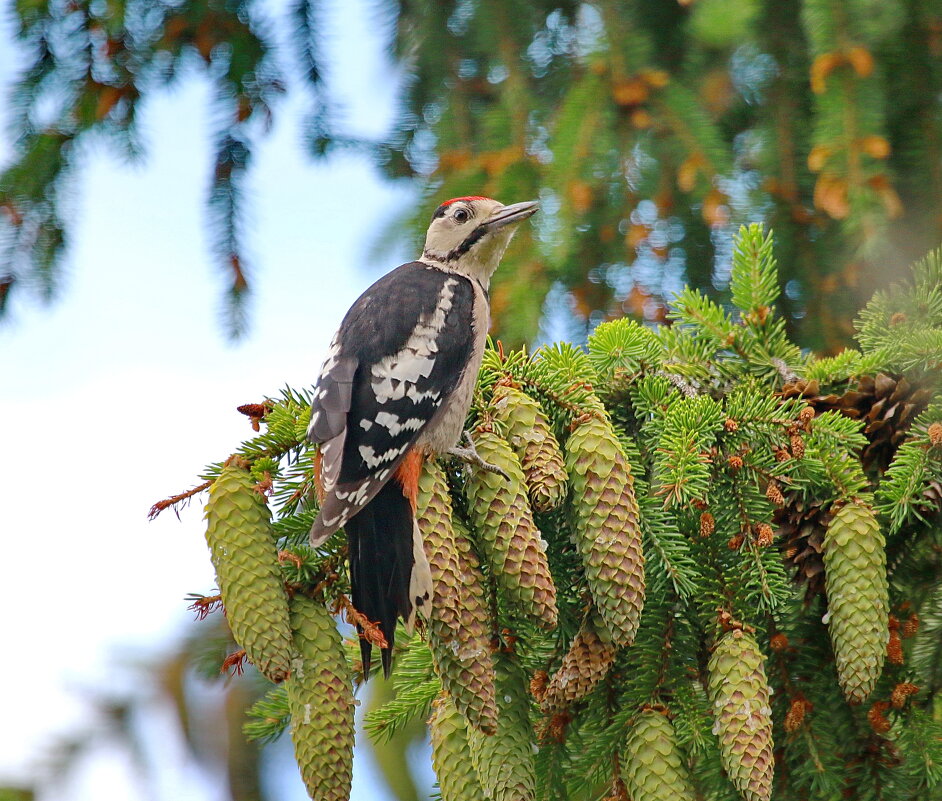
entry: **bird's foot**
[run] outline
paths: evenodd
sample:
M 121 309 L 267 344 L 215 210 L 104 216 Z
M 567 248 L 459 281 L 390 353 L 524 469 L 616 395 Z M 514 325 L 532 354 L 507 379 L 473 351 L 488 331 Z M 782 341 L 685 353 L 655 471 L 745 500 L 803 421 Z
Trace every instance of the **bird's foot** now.
M 448 451 L 449 455 L 455 456 L 465 462 L 487 472 L 495 473 L 500 475 L 509 481 L 510 477 L 503 469 L 498 466 L 485 461 L 477 451 L 470 433 L 466 430 L 463 435 L 464 441 L 468 444 L 465 448 L 455 446 Z

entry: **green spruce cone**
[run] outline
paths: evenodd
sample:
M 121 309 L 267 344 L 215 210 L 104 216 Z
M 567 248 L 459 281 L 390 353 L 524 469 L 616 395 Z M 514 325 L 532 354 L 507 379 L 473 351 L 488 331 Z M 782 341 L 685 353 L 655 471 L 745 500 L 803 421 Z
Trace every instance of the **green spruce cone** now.
M 608 672 L 614 661 L 616 651 L 601 620 L 585 622 L 573 640 L 558 669 L 552 676 L 540 701 L 541 710 L 546 714 L 552 714 L 565 708 L 588 695 Z
M 437 673 L 457 708 L 470 724 L 486 733 L 496 731 L 497 716 L 493 667 L 490 646 L 491 629 L 484 580 L 466 533 L 453 521 L 451 499 L 444 474 L 437 464 L 427 460 L 419 480 L 417 518 L 432 576 L 433 595 L 429 617 L 429 644 Z
M 495 418 L 504 425 L 505 436 L 518 456 L 524 473 L 532 506 L 536 511 L 545 512 L 557 507 L 566 493 L 567 478 L 562 451 L 551 429 L 549 421 L 537 401 L 514 387 L 500 385 L 494 390 L 492 405 Z
M 465 719 L 457 710 L 448 696 L 441 696 L 433 702 L 433 709 L 429 724 L 433 766 L 437 777 L 442 801 L 486 801 L 477 773 L 472 762 Z
M 640 516 L 630 468 L 609 422 L 593 415 L 581 422 L 566 442 L 566 464 L 570 479 L 574 529 L 589 588 L 596 606 L 616 645 L 627 646 L 633 641 L 639 623 L 645 595 L 644 560 L 641 537 Z
M 525 480 L 518 460 L 506 440 L 490 432 L 480 432 L 475 435 L 475 443 L 479 454 L 484 460 L 501 468 L 510 478 L 480 469 L 473 470 L 466 486 L 470 515 L 492 573 L 507 599 L 525 615 L 548 630 L 554 628 L 557 620 L 556 591 L 547 561 L 546 544 L 534 523 L 526 494 Z
M 469 730 L 469 742 L 473 764 L 477 772 L 485 797 L 491 801 L 531 801 L 535 799 L 536 778 L 535 774 L 533 728 L 529 719 L 529 695 L 522 671 L 507 658 L 497 659 L 497 692 L 500 703 L 497 730 L 495 734 L 487 736 L 474 729 Z
M 347 801 L 351 790 L 354 735 L 354 702 L 349 680 L 349 670 L 335 622 L 323 604 L 298 594 L 291 602 L 291 619 L 298 656 L 293 660 L 291 676 L 285 684 L 291 716 L 291 733 L 298 765 L 309 794 L 314 801 Z
M 272 532 L 270 511 L 262 495 L 256 491 L 254 481 L 240 461 L 230 460 L 210 488 L 205 513 L 207 522 L 206 537 L 230 628 L 236 641 L 246 652 L 247 657 L 270 681 L 279 682 L 287 677 L 293 652 L 287 600 L 274 537 Z
M 696 797 L 671 722 L 662 714 L 653 710 L 645 710 L 638 716 L 627 739 L 623 753 L 622 771 L 631 801 L 693 801 Z
M 882 672 L 889 635 L 888 620 L 888 587 L 886 573 L 885 540 L 873 511 L 867 505 L 849 502 L 838 512 L 829 525 L 824 541 L 825 580 L 828 600 L 828 624 L 840 685 L 849 703 L 860 704 L 868 698 Z
M 721 762 L 731 781 L 746 801 L 767 801 L 771 798 L 774 763 L 773 757 L 772 726 L 769 687 L 764 669 L 764 658 L 753 636 L 739 630 L 733 630 L 725 634 L 717 643 L 708 663 L 709 681 L 708 685 L 715 721 L 713 730 L 719 740 Z

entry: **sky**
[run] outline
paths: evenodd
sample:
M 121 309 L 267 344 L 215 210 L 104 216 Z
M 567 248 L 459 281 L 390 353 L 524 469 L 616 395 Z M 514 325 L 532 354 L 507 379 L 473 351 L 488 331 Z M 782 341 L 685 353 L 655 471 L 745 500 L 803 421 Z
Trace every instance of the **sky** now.
M 148 523 L 146 514 L 152 502 L 192 486 L 204 464 L 224 458 L 252 433 L 234 406 L 312 383 L 331 335 L 350 304 L 369 283 L 411 254 L 387 252 L 371 261 L 371 247 L 396 212 L 414 199 L 414 186 L 385 182 L 363 157 L 341 156 L 313 165 L 300 148 L 303 92 L 290 92 L 271 135 L 260 143 L 250 175 L 250 234 L 254 287 L 250 336 L 235 346 L 226 341 L 218 313 L 223 286 L 208 250 L 204 202 L 210 167 L 207 86 L 195 77 L 147 102 L 141 123 L 147 154 L 141 164 L 126 164 L 102 146 L 90 147 L 79 172 L 69 253 L 60 298 L 49 307 L 15 295 L 10 320 L 0 327 L 0 526 L 4 539 L 0 573 L 5 658 L 0 661 L 3 724 L 0 728 L 0 787 L 45 772 L 51 743 L 89 726 L 88 692 L 139 692 L 123 663 L 169 653 L 195 625 L 183 599 L 187 592 L 211 592 L 215 582 L 204 539 L 200 503 Z M 347 132 L 375 137 L 386 133 L 395 108 L 397 81 L 368 0 L 333 0 L 322 18 L 331 92 L 343 108 Z M 166 709 L 154 701 L 149 720 L 161 743 L 150 756 L 161 766 L 159 782 L 147 789 L 136 778 L 128 751 L 107 742 L 92 753 L 66 785 L 44 786 L 37 801 L 217 799 L 214 782 L 187 764 Z M 0 0 L 0 91 L 9 85 L 19 63 L 11 42 L 10 3 Z M 384 800 L 373 784 L 369 757 L 357 750 L 353 798 Z M 306 798 L 299 781 L 282 770 L 285 799 Z M 0 137 L 0 165 L 10 156 L 9 139 Z M 281 19 L 283 3 L 269 2 L 272 19 Z

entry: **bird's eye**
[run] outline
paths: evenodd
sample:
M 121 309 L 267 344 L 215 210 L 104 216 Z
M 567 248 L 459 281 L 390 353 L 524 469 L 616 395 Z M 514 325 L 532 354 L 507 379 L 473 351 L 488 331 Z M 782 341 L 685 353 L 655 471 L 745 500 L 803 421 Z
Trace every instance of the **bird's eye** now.
M 470 216 L 468 210 L 461 208 L 455 210 L 453 216 L 454 220 L 459 224 L 467 222 Z

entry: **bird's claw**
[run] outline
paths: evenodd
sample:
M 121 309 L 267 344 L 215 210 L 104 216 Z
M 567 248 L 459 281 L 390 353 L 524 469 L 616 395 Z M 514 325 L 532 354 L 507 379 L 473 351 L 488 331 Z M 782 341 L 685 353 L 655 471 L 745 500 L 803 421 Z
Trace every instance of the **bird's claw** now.
M 477 451 L 472 438 L 469 432 L 465 431 L 463 435 L 464 440 L 467 444 L 467 447 L 463 448 L 455 446 L 448 451 L 449 455 L 455 456 L 465 462 L 487 472 L 498 474 L 509 481 L 511 477 L 501 468 L 484 460 Z

